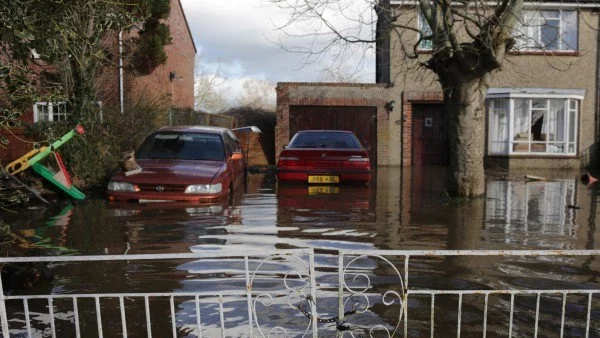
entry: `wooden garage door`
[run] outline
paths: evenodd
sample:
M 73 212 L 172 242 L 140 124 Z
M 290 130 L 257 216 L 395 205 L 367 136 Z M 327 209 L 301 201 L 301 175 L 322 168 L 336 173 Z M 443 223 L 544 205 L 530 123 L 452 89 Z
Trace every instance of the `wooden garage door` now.
M 433 165 L 447 165 L 449 157 L 449 148 L 446 139 L 444 120 L 444 106 L 440 104 L 417 104 L 412 106 L 413 121 L 412 138 L 412 165 L 416 166 Z
M 299 130 L 346 130 L 353 131 L 363 146 L 368 151 L 372 165 L 377 164 L 377 121 L 376 119 L 377 107 L 351 107 L 329 106 L 290 106 L 290 138 Z

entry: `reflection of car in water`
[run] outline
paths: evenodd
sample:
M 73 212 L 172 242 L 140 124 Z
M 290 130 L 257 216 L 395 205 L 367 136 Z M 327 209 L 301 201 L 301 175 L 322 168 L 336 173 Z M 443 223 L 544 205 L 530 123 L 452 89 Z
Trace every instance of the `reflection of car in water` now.
M 135 159 L 141 168 L 141 172 L 119 172 L 112 177 L 108 185 L 107 193 L 110 201 L 163 202 L 174 201 L 211 202 L 232 197 L 235 190 L 243 184 L 246 166 L 238 140 L 230 130 L 224 128 L 191 126 L 193 127 L 165 127 L 148 136 L 135 153 Z
M 277 189 L 277 226 L 283 228 L 297 229 L 292 231 L 281 232 L 277 235 L 282 238 L 289 237 L 284 243 L 297 247 L 310 247 L 322 249 L 373 249 L 373 237 L 376 233 L 372 225 L 376 221 L 375 204 L 375 189 L 365 186 L 342 185 L 327 187 L 299 184 L 278 184 Z
M 233 216 L 239 214 L 239 207 L 230 206 L 227 200 L 223 200 L 218 202 L 207 204 L 199 204 L 195 202 L 175 202 L 153 203 L 139 204 L 123 202 L 114 202 L 108 204 L 108 212 L 111 217 L 129 217 L 142 216 L 142 219 L 148 220 L 148 216 L 164 215 L 164 217 L 178 219 L 187 216 L 195 217 L 202 216 Z
M 307 130 L 296 133 L 286 147 L 280 154 L 277 166 L 277 179 L 281 182 L 287 181 L 314 184 L 335 184 L 347 182 L 358 182 L 369 183 L 371 176 L 370 160 L 368 154 L 354 134 L 349 131 L 325 130 Z
M 277 190 L 278 208 L 289 208 L 319 210 L 345 210 L 356 209 L 367 210 L 375 203 L 371 203 L 371 189 L 367 186 L 347 186 L 349 185 L 333 186 L 329 185 L 323 186 L 319 185 L 315 186 L 309 185 L 297 185 L 279 184 Z

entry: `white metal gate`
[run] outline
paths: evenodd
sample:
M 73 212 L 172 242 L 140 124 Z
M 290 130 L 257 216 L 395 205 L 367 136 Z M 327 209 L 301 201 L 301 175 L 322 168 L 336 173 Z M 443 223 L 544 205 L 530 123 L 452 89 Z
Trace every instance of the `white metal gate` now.
M 215 252 L 180 254 L 29 257 L 1 258 L 0 263 L 15 266 L 47 262 L 52 270 L 61 271 L 49 292 L 41 294 L 35 288 L 7 290 L 0 285 L 0 317 L 3 337 L 216 337 L 294 337 L 298 336 L 407 337 L 600 337 L 600 250 L 558 251 L 363 251 L 315 252 L 310 248 L 266 252 Z M 175 290 L 139 291 L 154 286 L 132 277 L 132 271 L 153 271 L 154 262 L 166 262 L 187 274 L 179 282 L 183 286 Z M 84 278 L 89 264 L 124 267 L 125 276 L 113 275 L 111 268 L 101 277 Z M 112 290 L 118 278 L 128 278 L 141 289 Z M 84 277 L 67 277 L 71 273 Z

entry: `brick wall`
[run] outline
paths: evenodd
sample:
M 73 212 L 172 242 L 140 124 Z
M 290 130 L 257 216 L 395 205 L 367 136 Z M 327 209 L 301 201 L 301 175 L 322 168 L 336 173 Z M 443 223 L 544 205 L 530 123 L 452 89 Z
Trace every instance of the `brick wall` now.
M 9 131 L 11 132 L 5 131 L 2 132 L 4 136 L 5 136 L 9 143 L 6 145 L 0 145 L 0 165 L 4 167 L 5 166 L 14 160 L 17 159 L 33 149 L 33 141 L 26 136 L 23 128 L 14 128 Z
M 273 140 L 262 133 L 234 132 L 240 141 L 244 155 L 245 155 L 248 166 L 253 166 L 264 167 L 274 163 L 274 158 L 271 156 L 273 152 L 268 149 L 273 147 Z
M 165 64 L 157 67 L 151 74 L 141 76 L 124 72 L 124 96 L 125 106 L 135 106 L 141 103 L 157 105 L 165 110 L 165 123 L 166 121 L 166 112 L 171 107 L 183 109 L 194 109 L 194 66 L 196 50 L 188 28 L 187 21 L 179 0 L 170 0 L 171 9 L 170 15 L 165 23 L 169 26 L 172 40 L 170 45 L 165 46 L 165 51 L 168 57 Z M 117 67 L 109 67 L 102 75 L 102 83 L 101 96 L 104 106 L 119 107 L 119 73 Z M 113 46 L 113 53 L 118 56 L 118 41 L 116 35 L 107 43 Z M 124 37 L 125 41 L 136 33 Z
M 171 44 L 164 47 L 168 57 L 165 64 L 156 68 L 151 74 L 144 76 L 126 76 L 124 85 L 127 105 L 133 105 L 141 101 L 163 103 L 168 106 L 185 109 L 194 107 L 194 64 L 196 51 L 189 31 L 184 13 L 178 0 L 171 0 L 171 10 L 170 15 L 166 22 L 170 28 L 172 40 Z M 171 81 L 172 73 L 174 77 Z

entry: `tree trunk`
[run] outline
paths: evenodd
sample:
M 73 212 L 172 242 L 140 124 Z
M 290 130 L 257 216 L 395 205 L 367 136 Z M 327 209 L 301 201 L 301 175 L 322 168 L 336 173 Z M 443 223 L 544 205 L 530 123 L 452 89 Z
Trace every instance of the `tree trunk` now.
M 376 41 L 377 39 L 376 47 L 376 83 L 382 83 L 387 84 L 391 82 L 390 65 L 390 44 L 391 36 L 390 32 L 391 28 L 391 17 L 390 0 L 381 0 L 376 3 L 375 9 L 378 19 L 376 25 Z
M 483 163 L 485 143 L 485 97 L 487 92 L 489 75 L 484 75 L 483 77 L 474 79 L 468 77 L 463 81 L 455 79 L 449 84 L 442 83 L 444 90 L 446 109 L 446 123 L 448 130 L 448 137 L 450 148 L 450 171 L 448 189 L 451 196 L 464 197 L 481 197 L 485 192 L 484 167 Z

